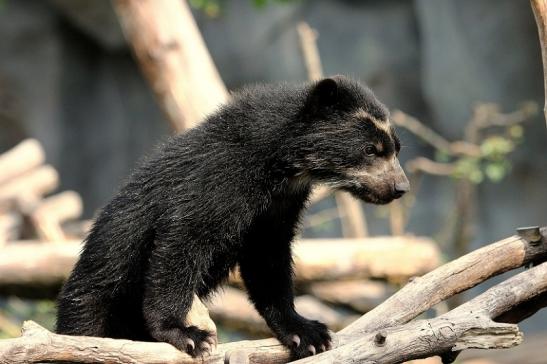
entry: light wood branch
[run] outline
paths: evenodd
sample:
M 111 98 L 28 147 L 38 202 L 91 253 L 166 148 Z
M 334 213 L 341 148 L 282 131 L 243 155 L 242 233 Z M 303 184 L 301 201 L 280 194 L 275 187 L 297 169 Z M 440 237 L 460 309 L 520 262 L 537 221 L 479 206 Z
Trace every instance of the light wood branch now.
M 471 348 L 508 347 L 519 343 L 521 339 L 518 329 L 513 325 L 494 323 L 491 320 L 538 298 L 544 298 L 547 290 L 547 262 L 512 277 L 465 304 L 433 320 L 408 322 L 440 301 L 477 284 L 496 274 L 525 265 L 547 259 L 547 228 L 542 228 L 539 240 L 531 242 L 519 237 L 514 236 L 482 248 L 445 265 L 422 277 L 415 279 L 381 305 L 347 327 L 336 335 L 333 351 L 315 356 L 313 362 L 332 362 L 330 354 L 342 362 L 349 362 L 381 359 L 381 363 L 399 363 L 405 360 Z M 81 362 L 126 363 L 196 363 L 193 359 L 164 343 L 141 343 L 101 338 L 71 337 L 53 334 L 33 324 L 27 324 L 23 338 L 0 341 L 0 364 L 30 363 L 48 360 L 68 360 Z M 210 357 L 205 358 L 204 363 L 244 362 L 257 364 L 268 363 L 285 363 L 288 358 L 287 350 L 274 339 L 222 343 Z M 408 346 L 397 346 L 405 342 Z
M 424 172 L 428 174 L 440 176 L 450 176 L 454 174 L 455 168 L 454 164 L 450 163 L 444 163 L 436 162 L 428 158 L 424 157 L 417 157 L 407 162 L 405 166 L 410 173 Z
M 8 151 L 1 154 L 0 157 L 0 184 L 5 182 L 28 171 L 37 167 L 43 163 L 45 159 L 45 153 L 39 142 L 33 139 L 26 139 Z
M 351 342 L 319 355 L 294 362 L 299 364 L 310 363 L 342 363 L 367 361 L 385 364 L 397 364 L 405 361 L 469 349 L 498 349 L 511 347 L 522 343 L 522 334 L 516 325 L 493 322 L 495 318 L 517 306 L 547 292 L 547 262 L 535 267 L 506 280 L 466 303 L 447 313 L 431 320 L 420 320 L 400 326 L 390 327 L 377 332 L 368 333 Z
M 306 69 L 308 73 L 308 80 L 317 81 L 323 77 L 323 72 L 320 58 L 317 46 L 317 39 L 318 35 L 316 31 L 309 26 L 306 22 L 300 22 L 297 27 L 297 31 L 299 36 L 300 44 L 306 66 Z
M 208 51 L 186 1 L 158 0 L 115 0 L 114 4 L 124 33 L 133 51 L 161 106 L 174 130 L 181 131 L 197 124 L 206 116 L 227 100 L 228 94 Z
M 67 220 L 75 219 L 81 216 L 83 209 L 83 205 L 82 200 L 79 194 L 73 191 L 65 191 L 47 198 L 40 201 L 34 210 L 30 213 L 30 218 L 40 240 L 60 243 L 66 239 L 66 235 L 61 227 L 61 223 Z
M 392 112 L 390 119 L 398 126 L 402 127 L 410 131 L 415 135 L 436 149 L 452 155 L 462 155 L 477 156 L 481 154 L 480 148 L 476 145 L 464 142 L 450 142 L 432 129 L 428 127 L 417 119 L 399 110 L 396 110 Z
M 409 321 L 438 303 L 478 284 L 491 277 L 519 267 L 547 258 L 547 227 L 542 227 L 541 231 L 542 239 L 540 244 L 532 244 L 516 235 L 491 244 L 467 254 L 436 269 L 419 278 L 414 279 L 383 303 L 341 331 L 341 335 L 353 335 L 378 330 L 386 327 L 398 325 Z
M 409 360 L 444 354 L 470 348 L 488 349 L 497 348 L 509 348 L 522 342 L 522 335 L 515 324 L 496 323 L 492 319 L 533 298 L 547 292 L 547 263 L 543 263 L 501 283 L 463 305 L 445 314 L 430 320 L 422 320 L 356 336 L 349 340 L 339 336 L 336 340 L 334 350 L 301 360 L 295 363 L 338 363 L 361 362 L 396 364 Z M 75 337 L 53 334 L 34 323 L 26 322 L 21 338 L 0 341 L 0 364 L 31 363 L 56 360 L 75 361 L 86 363 L 193 363 L 197 362 L 166 343 L 147 343 L 101 338 Z M 220 345 L 212 355 L 198 360 L 205 363 L 233 363 L 243 361 L 249 363 L 282 363 L 287 359 L 285 350 L 271 338 L 266 340 L 245 341 Z
M 16 199 L 20 196 L 40 196 L 52 191 L 58 186 L 59 178 L 57 171 L 51 166 L 47 165 L 43 165 L 34 169 L 27 171 L 22 174 L 10 179 L 1 185 L 0 186 L 0 200 Z
M 531 0 L 531 4 L 537 25 L 543 64 L 544 80 L 545 102 L 544 110 L 544 114 L 547 124 L 547 0 Z
M 302 240 L 294 244 L 295 260 L 295 269 L 297 282 L 371 276 L 388 278 L 397 281 L 405 280 L 409 277 L 427 272 L 437 267 L 440 263 L 440 252 L 435 243 L 428 238 L 410 237 L 380 237 L 360 239 L 320 239 Z M 36 287 L 51 287 L 50 293 L 59 287 L 70 272 L 80 252 L 82 242 L 75 240 L 62 243 L 47 244 L 30 241 L 6 244 L 0 251 L 0 293 L 17 293 L 24 296 L 28 293 L 28 287 L 32 288 L 33 294 L 38 294 Z

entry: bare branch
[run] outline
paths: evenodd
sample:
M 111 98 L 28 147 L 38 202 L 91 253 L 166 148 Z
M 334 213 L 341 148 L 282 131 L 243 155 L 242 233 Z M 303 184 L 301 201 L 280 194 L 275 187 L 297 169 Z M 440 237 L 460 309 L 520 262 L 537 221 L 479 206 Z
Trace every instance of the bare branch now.
M 423 172 L 433 175 L 442 176 L 450 176 L 454 174 L 455 166 L 451 163 L 442 163 L 436 162 L 424 157 L 418 157 L 411 160 L 406 163 L 406 167 L 410 173 Z
M 318 36 L 316 31 L 313 29 L 305 22 L 300 22 L 297 27 L 297 30 L 299 35 L 300 43 L 305 62 L 309 80 L 319 80 L 323 76 L 323 72 L 320 58 L 316 42 Z
M 415 118 L 399 110 L 395 110 L 391 115 L 391 119 L 396 125 L 404 128 L 410 131 L 415 135 L 436 149 L 451 155 L 464 155 L 475 156 L 480 155 L 480 151 L 479 147 L 473 144 L 462 142 L 451 143 L 439 134 Z
M 440 301 L 477 284 L 492 276 L 529 263 L 547 259 L 547 228 L 542 228 L 540 239 L 529 242 L 521 237 L 513 236 L 475 251 L 414 280 L 382 304 L 336 335 L 335 350 L 310 358 L 315 362 L 333 362 L 333 357 L 342 362 L 373 360 L 384 363 L 399 363 L 406 360 L 470 348 L 508 347 L 519 343 L 521 338 L 518 328 L 513 325 L 491 322 L 492 319 L 543 296 L 547 289 L 547 262 L 532 268 L 494 287 L 480 296 L 436 319 L 405 324 Z M 32 324 L 27 324 L 23 338 L 0 341 L 0 364 L 37 362 L 48 360 L 63 360 L 83 362 L 152 363 L 195 363 L 193 359 L 164 343 L 141 343 L 101 338 L 73 337 L 52 334 Z M 289 357 L 286 349 L 273 339 L 267 339 L 223 344 L 209 357 L 205 358 L 204 363 L 246 362 L 251 363 L 285 363 Z M 378 331 L 383 330 L 379 338 Z
M 544 81 L 545 99 L 544 114 L 547 123 L 547 55 L 547 0 L 531 0 L 531 4 L 537 25 L 542 57 L 544 74 Z

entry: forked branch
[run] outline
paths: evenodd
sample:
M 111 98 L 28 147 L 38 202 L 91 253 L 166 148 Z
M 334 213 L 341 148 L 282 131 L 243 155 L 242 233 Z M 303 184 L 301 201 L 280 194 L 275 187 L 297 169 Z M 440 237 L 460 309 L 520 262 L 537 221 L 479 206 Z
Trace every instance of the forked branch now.
M 468 348 L 502 348 L 519 344 L 522 338 L 516 325 L 496 322 L 492 319 L 514 318 L 510 322 L 518 321 L 545 304 L 544 300 L 547 296 L 547 263 L 543 263 L 501 283 L 463 305 L 435 319 L 409 322 L 418 315 L 436 304 L 493 276 L 518 267 L 547 260 L 547 227 L 528 235 L 513 236 L 482 248 L 444 265 L 420 278 L 415 279 L 382 304 L 336 334 L 333 350 L 305 359 L 300 362 L 353 362 L 357 360 L 381 363 L 399 363 L 406 360 L 450 353 Z M 96 362 L 103 363 L 200 363 L 166 343 L 144 343 L 103 338 L 73 337 L 54 334 L 32 323 L 27 323 L 22 337 L 0 341 L 0 363 L 5 364 L 63 360 L 86 363 Z M 204 363 L 285 363 L 289 360 L 287 351 L 275 339 L 267 339 L 220 344 L 212 355 L 204 359 Z

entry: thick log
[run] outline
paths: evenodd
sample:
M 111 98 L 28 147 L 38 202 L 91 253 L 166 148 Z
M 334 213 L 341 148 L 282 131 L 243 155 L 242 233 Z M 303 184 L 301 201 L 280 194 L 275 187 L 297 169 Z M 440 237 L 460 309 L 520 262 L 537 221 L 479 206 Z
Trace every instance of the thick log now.
M 383 303 L 341 331 L 341 335 L 346 334 L 350 335 L 377 330 L 386 327 L 398 325 L 409 321 L 438 303 L 454 295 L 470 288 L 493 276 L 547 258 L 547 227 L 542 227 L 541 232 L 542 238 L 541 243 L 533 244 L 516 235 L 486 246 L 461 257 L 442 266 L 419 278 L 414 279 Z
M 316 357 L 295 362 L 300 364 L 309 363 L 358 362 L 362 360 L 386 364 L 395 364 L 410 360 L 472 348 L 481 349 L 508 348 L 521 343 L 522 335 L 515 324 L 495 323 L 494 319 L 509 312 L 514 308 L 547 292 L 547 263 L 544 263 L 504 281 L 464 304 L 445 314 L 430 320 L 421 320 L 397 327 L 386 328 L 382 331 L 385 343 L 379 351 L 377 339 L 378 332 L 364 335 L 348 344 L 322 354 Z M 353 331 L 354 337 L 360 333 Z
M 72 241 L 67 243 L 51 244 L 33 241 L 21 241 L 16 243 L 10 242 L 0 249 L 0 294 L 7 295 L 13 294 L 21 297 L 36 298 L 51 298 L 55 297 L 62 284 L 70 273 L 80 252 L 81 246 L 80 241 Z
M 37 167 L 43 163 L 45 159 L 45 154 L 43 149 L 39 142 L 33 139 L 26 139 L 8 151 L 0 154 L 0 185 L 5 182 L 26 172 Z
M 381 356 L 391 363 L 473 347 L 481 348 L 512 345 L 521 341 L 518 329 L 513 325 L 494 323 L 489 319 L 508 314 L 512 309 L 543 295 L 547 290 L 547 262 L 532 268 L 492 288 L 480 296 L 452 311 L 434 320 L 414 322 L 404 325 L 420 313 L 436 304 L 439 299 L 445 299 L 492 276 L 523 265 L 543 260 L 547 257 L 547 228 L 541 228 L 541 239 L 528 242 L 518 237 L 511 237 L 482 248 L 443 266 L 423 277 L 415 280 L 374 310 L 363 316 L 356 325 L 351 325 L 335 336 L 334 350 L 313 358 L 321 360 L 321 355 L 333 355 L 343 361 L 346 357 L 347 362 L 364 361 L 371 355 Z M 53 334 L 29 324 L 36 335 L 28 335 L 18 339 L 0 341 L 0 364 L 37 362 L 47 360 L 69 360 L 82 362 L 153 363 L 194 363 L 192 359 L 169 345 L 161 343 L 140 343 L 122 340 L 62 336 Z M 287 351 L 275 339 L 265 339 L 232 343 L 219 345 L 216 351 L 204 360 L 205 363 L 229 363 L 228 357 L 250 363 L 285 363 L 288 358 Z M 392 343 L 400 343 L 404 337 L 415 343 L 406 352 Z M 372 343 L 379 348 L 374 352 L 368 351 Z M 367 329 L 360 326 L 364 322 L 369 322 L 371 326 Z M 378 336 L 380 329 L 386 330 Z M 399 357 L 393 355 L 397 350 Z M 43 350 L 46 344 L 48 351 Z
M 186 1 L 158 0 L 115 0 L 114 5 L 126 38 L 131 46 L 144 74 L 156 95 L 162 109 L 165 113 L 174 130 L 179 131 L 192 127 L 227 100 L 227 92 L 210 56 Z
M 440 262 L 440 252 L 436 244 L 429 238 L 406 236 L 397 237 L 387 236 L 383 237 L 373 237 L 358 239 L 305 239 L 294 245 L 296 280 L 305 281 L 328 280 L 370 277 L 379 278 L 386 278 L 393 281 L 405 281 L 410 277 L 423 274 L 439 266 Z
M 377 237 L 379 238 L 349 239 L 321 239 L 305 240 L 295 243 L 295 268 L 297 283 L 319 280 L 329 280 L 370 276 L 400 281 L 430 271 L 439 265 L 440 254 L 434 242 L 426 238 L 410 237 Z M 16 293 L 25 297 L 31 292 L 33 297 L 42 293 L 52 294 L 56 291 L 70 272 L 78 256 L 81 246 L 80 241 L 66 241 L 49 244 L 33 241 L 7 243 L 2 249 L 0 256 L 0 293 Z M 42 289 L 36 290 L 36 286 Z
M 356 362 L 392 364 L 469 348 L 487 349 L 512 347 L 522 342 L 522 334 L 514 324 L 496 323 L 492 319 L 547 291 L 547 263 L 543 263 L 501 283 L 463 305 L 445 314 L 430 320 L 421 320 L 354 337 L 350 340 L 342 340 L 338 337 L 333 350 L 296 362 L 301 363 L 352 363 Z M 45 361 L 75 361 L 85 363 L 175 363 L 179 364 L 200 362 L 205 363 L 247 362 L 256 364 L 285 362 L 287 358 L 285 351 L 271 339 L 222 344 L 210 356 L 195 360 L 166 343 L 149 343 L 101 338 L 75 337 L 53 334 L 34 323 L 26 322 L 21 338 L 0 341 L 0 364 L 31 363 Z

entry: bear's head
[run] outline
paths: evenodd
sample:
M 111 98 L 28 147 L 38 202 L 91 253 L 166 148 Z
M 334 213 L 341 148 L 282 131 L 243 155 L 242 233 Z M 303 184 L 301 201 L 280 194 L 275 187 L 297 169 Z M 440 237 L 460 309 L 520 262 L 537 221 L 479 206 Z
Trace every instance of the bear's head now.
M 402 196 L 410 188 L 408 179 L 400 165 L 398 158 L 400 143 L 394 129 L 389 120 L 389 113 L 386 107 L 376 99 L 371 90 L 357 82 L 341 76 L 336 76 L 331 78 L 326 78 L 313 84 L 308 88 L 305 106 L 302 111 L 301 119 L 306 127 L 299 137 L 301 170 L 313 181 L 326 184 L 331 187 L 349 192 L 356 197 L 370 203 L 384 204 Z

